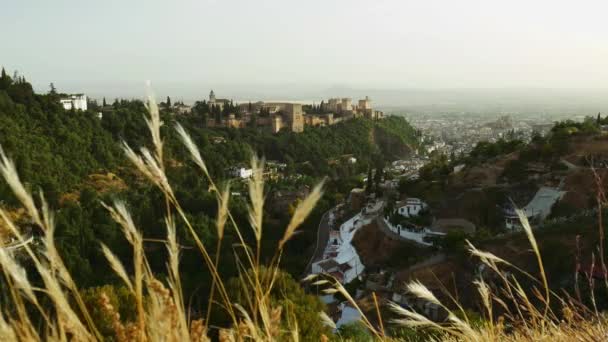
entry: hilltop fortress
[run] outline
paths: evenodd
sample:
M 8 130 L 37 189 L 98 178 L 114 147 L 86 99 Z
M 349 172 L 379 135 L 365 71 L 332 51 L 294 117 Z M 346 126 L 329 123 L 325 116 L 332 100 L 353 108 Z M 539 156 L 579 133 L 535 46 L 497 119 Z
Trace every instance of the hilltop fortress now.
M 216 98 L 215 93 L 211 90 L 208 101 L 201 104 L 206 107 L 209 114 L 204 120 L 207 127 L 229 127 L 233 128 L 256 127 L 265 127 L 276 133 L 284 129 L 294 132 L 302 132 L 305 126 L 328 126 L 351 118 L 362 117 L 378 120 L 384 117 L 384 113 L 373 109 L 369 97 L 359 100 L 357 105 L 353 105 L 351 98 L 330 98 L 328 102 L 322 101 L 320 105 L 289 102 L 264 102 L 246 103 L 234 105 L 232 100 Z

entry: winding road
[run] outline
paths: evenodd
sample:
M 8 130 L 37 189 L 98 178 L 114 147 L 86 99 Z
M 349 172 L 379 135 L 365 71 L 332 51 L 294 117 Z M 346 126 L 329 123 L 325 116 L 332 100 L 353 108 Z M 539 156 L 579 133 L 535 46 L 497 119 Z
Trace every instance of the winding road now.
M 334 209 L 330 209 L 330 210 L 324 213 L 319 224 L 317 234 L 317 238 L 315 250 L 305 269 L 303 276 L 305 276 L 311 273 L 311 267 L 313 263 L 319 260 L 323 257 L 324 252 L 329 239 L 329 229 L 330 231 L 329 222 L 329 214 Z

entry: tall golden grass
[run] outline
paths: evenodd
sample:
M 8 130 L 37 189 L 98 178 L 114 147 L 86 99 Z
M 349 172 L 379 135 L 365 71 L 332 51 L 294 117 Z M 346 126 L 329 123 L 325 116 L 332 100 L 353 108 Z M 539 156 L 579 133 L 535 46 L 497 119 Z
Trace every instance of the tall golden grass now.
M 220 250 L 227 227 L 234 229 L 244 257 L 239 262 L 240 286 L 244 288 L 245 298 L 238 302 L 229 297 L 225 282 L 218 273 L 219 253 L 211 256 L 176 197 L 165 173 L 161 119 L 153 96 L 149 95 L 146 122 L 152 138 L 152 149 L 141 147 L 138 152 L 124 142 L 125 154 L 135 168 L 164 194 L 168 278 L 160 279 L 152 272 L 143 249 L 144 236 L 130 215 L 127 204 L 119 201 L 104 204 L 109 214 L 119 225 L 133 252 L 132 264 L 127 269 L 108 246 L 100 245 L 101 249 L 111 267 L 135 299 L 136 320 L 124 323 L 104 293 L 99 298 L 101 309 L 111 322 L 113 338 L 119 341 L 209 341 L 211 306 L 218 306 L 230 317 L 231 325 L 219 329 L 219 341 L 254 341 L 301 340 L 298 324 L 290 313 L 282 313 L 289 308 L 274 307 L 270 299 L 285 244 L 296 232 L 322 195 L 322 183 L 316 186 L 307 198 L 298 205 L 278 245 L 276 254 L 269 263 L 261 265 L 260 254 L 263 239 L 264 183 L 262 175 L 264 161 L 252 158 L 253 177 L 249 181 L 249 219 L 255 238 L 255 246 L 248 246 L 230 210 L 230 184 L 218 186 L 209 174 L 203 157 L 187 132 L 178 124 L 176 131 L 194 163 L 209 183 L 218 203 L 216 223 L 217 242 L 216 251 Z M 462 306 L 454 299 L 456 311 L 452 311 L 421 283 L 414 282 L 406 286 L 410 293 L 442 307 L 448 313 L 446 322 L 434 322 L 416 312 L 390 302 L 389 306 L 399 317 L 390 322 L 396 326 L 435 331 L 433 339 L 448 341 L 595 341 L 608 339 L 606 319 L 599 312 L 586 309 L 570 297 L 554 293 L 549 288 L 538 247 L 528 220 L 520 213 L 522 223 L 538 262 L 540 280 L 491 253 L 480 251 L 469 243 L 469 251 L 497 274 L 502 283 L 501 291 L 495 292 L 481 279 L 475 282 L 484 308 L 485 323 L 480 326 L 473 325 Z M 37 251 L 27 243 L 23 250 L 40 275 L 43 284 L 39 287 L 32 285 L 24 269 L 12 254 L 0 248 L 0 264 L 10 293 L 10 302 L 0 309 L 0 341 L 38 341 L 91 341 L 105 339 L 83 301 L 80 290 L 73 280 L 58 252 L 54 242 L 54 217 L 41 192 L 37 206 L 32 194 L 23 186 L 14 164 L 0 148 L 0 172 L 29 216 L 30 220 L 43 231 L 42 242 Z M 177 222 L 184 225 L 194 240 L 212 279 L 207 311 L 203 317 L 192 318 L 183 297 L 179 271 L 180 246 L 177 240 L 176 227 Z M 330 285 L 326 293 L 340 293 L 361 313 L 362 321 L 377 340 L 390 341 L 381 322 L 377 327 L 364 315 L 354 299 L 340 283 L 309 276 L 306 280 L 316 285 Z M 502 267 L 511 268 L 534 280 L 538 287 L 526 292 L 516 277 L 506 275 Z M 21 228 L 0 208 L 0 218 L 19 241 L 24 241 Z M 507 314 L 495 321 L 494 305 L 500 306 Z M 324 312 L 318 318 L 329 325 L 334 324 Z M 382 322 L 378 301 L 374 298 L 378 319 Z M 43 325 L 37 326 L 32 316 L 42 317 Z M 558 302 L 561 312 L 556 313 L 550 303 Z

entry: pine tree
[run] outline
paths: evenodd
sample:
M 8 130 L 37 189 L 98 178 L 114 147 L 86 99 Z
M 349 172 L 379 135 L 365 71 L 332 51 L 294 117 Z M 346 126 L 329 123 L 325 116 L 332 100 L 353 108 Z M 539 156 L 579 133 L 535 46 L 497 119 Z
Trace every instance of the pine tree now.
M 56 89 L 54 85 L 55 84 L 51 82 L 50 85 L 50 90 L 49 94 L 52 95 L 56 95 L 57 93 Z
M 103 97 L 103 102 L 102 100 L 103 107 L 106 107 L 107 105 L 106 99 L 107 98 Z
M 1 71 L 0 82 L 0 89 L 8 89 L 12 82 L 12 80 L 7 74 L 4 68 L 3 67 Z
M 598 126 L 601 125 L 601 113 L 598 112 L 597 117 L 597 121 L 596 121 Z
M 171 106 L 171 100 L 169 96 L 167 96 L 166 104 L 167 108 L 170 108 Z
M 230 113 L 230 107 L 229 103 L 225 103 L 223 107 L 222 107 L 220 111 L 222 115 L 227 117 Z

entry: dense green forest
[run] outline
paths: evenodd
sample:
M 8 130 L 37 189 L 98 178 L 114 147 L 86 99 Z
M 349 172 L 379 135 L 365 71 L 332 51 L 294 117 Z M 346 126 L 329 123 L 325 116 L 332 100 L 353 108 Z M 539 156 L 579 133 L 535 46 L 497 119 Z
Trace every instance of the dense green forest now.
M 144 120 L 147 106 L 140 100 L 117 100 L 112 104 L 101 105 L 91 102 L 88 111 L 65 110 L 58 102 L 62 95 L 53 86 L 47 94 L 36 94 L 31 85 L 22 75 L 8 76 L 3 70 L 0 79 L 0 143 L 7 155 L 14 160 L 21 179 L 34 192 L 42 191 L 57 215 L 56 239 L 62 256 L 80 286 L 87 287 L 113 284 L 116 280 L 99 248 L 101 241 L 123 258 L 131 257 L 126 241 L 101 204 L 117 198 L 125 200 L 138 226 L 149 239 L 164 238 L 163 198 L 159 191 L 142 179 L 125 159 L 121 145 L 123 141 L 136 148 L 150 145 L 151 139 Z M 303 272 L 315 240 L 319 219 L 326 210 L 343 199 L 353 186 L 362 186 L 360 175 L 376 164 L 406 155 L 416 148 L 418 134 L 403 118 L 391 117 L 381 121 L 354 119 L 329 127 L 307 127 L 303 133 L 282 132 L 275 134 L 258 128 L 236 129 L 209 129 L 202 126 L 205 113 L 175 115 L 169 109 L 161 107 L 168 173 L 175 192 L 209 250 L 213 252 L 216 239 L 213 226 L 217 208 L 215 196 L 208 191 L 209 186 L 192 164 L 174 129 L 177 121 L 192 135 L 214 179 L 223 182 L 229 179 L 226 170 L 231 166 L 248 164 L 253 154 L 286 164 L 286 173 L 299 176 L 268 181 L 268 199 L 275 190 L 292 190 L 312 185 L 327 176 L 326 194 L 310 217 L 301 227 L 302 233 L 288 243 L 287 253 L 282 260 L 282 267 L 296 278 Z M 207 297 L 209 275 L 203 269 L 199 255 L 186 249 L 181 260 L 184 292 L 195 304 Z M 264 245 L 271 257 L 289 219 L 289 211 L 278 213 L 268 211 Z M 225 239 L 220 270 L 226 279 L 237 274 L 231 244 L 236 241 L 228 228 Z M 163 273 L 165 269 L 165 250 L 162 244 L 148 242 L 145 246 L 150 263 L 156 272 Z M 231 199 L 232 209 L 238 224 L 248 227 L 246 195 Z M 0 199 L 9 210 L 18 204 L 5 183 L 0 185 Z M 236 191 L 247 192 L 244 184 L 238 180 L 232 185 Z M 179 237 L 184 245 L 192 244 L 191 238 L 182 232 Z M 343 157 L 352 155 L 358 160 L 356 164 L 346 163 Z

